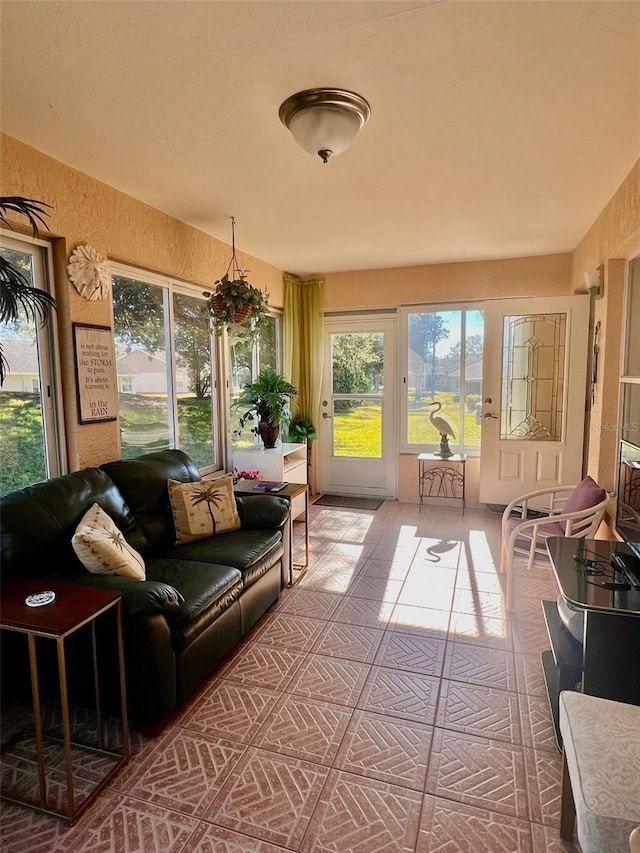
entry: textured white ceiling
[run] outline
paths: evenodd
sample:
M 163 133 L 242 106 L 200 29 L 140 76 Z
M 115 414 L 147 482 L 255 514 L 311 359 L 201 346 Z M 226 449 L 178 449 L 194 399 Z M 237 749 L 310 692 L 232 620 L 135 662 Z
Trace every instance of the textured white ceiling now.
M 527 2 L 421 2 L 354 0 L 273 0 L 85 2 L 1 0 L 2 130 L 42 151 L 229 243 L 229 215 L 236 216 L 238 247 L 291 272 L 308 273 L 562 252 L 574 248 L 640 155 L 640 2 Z M 317 86 L 334 86 L 356 90 L 371 102 L 372 117 L 351 148 L 325 165 L 300 149 L 278 119 L 279 104 L 293 92 Z

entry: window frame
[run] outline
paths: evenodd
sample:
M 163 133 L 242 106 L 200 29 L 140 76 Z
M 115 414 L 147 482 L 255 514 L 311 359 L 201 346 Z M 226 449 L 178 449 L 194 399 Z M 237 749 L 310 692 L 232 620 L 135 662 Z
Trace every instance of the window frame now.
M 617 441 L 624 440 L 634 444 L 640 444 L 636 436 L 630 438 L 629 434 L 635 425 L 635 433 L 640 427 L 636 424 L 628 423 L 626 409 L 627 393 L 631 393 L 631 389 L 640 386 L 640 368 L 636 374 L 629 364 L 631 338 L 635 328 L 634 321 L 636 321 L 633 311 L 640 315 L 640 253 L 630 258 L 625 270 L 620 353 L 620 371 L 618 400 L 619 404 L 619 414 L 617 428 Z M 620 483 L 616 482 L 616 491 Z M 616 475 L 616 481 L 619 473 L 619 469 Z
M 412 305 L 404 305 L 400 307 L 399 363 L 400 367 L 399 382 L 399 399 L 403 401 L 400 410 L 400 454 L 432 453 L 439 449 L 439 442 L 409 443 L 408 438 L 407 386 L 409 374 L 409 314 L 435 314 L 449 312 L 461 312 L 460 337 L 461 344 L 460 363 L 460 389 L 464 388 L 466 377 L 465 355 L 467 331 L 467 313 L 471 311 L 484 312 L 484 302 L 465 302 L 463 303 L 427 303 Z M 463 453 L 470 457 L 480 457 L 481 444 L 463 444 L 458 441 L 450 443 L 456 446 L 455 452 Z M 460 422 L 464 423 L 465 396 L 460 390 L 459 410 Z
M 68 461 L 66 449 L 66 436 L 60 362 L 60 352 L 57 317 L 57 309 L 51 308 L 46 323 L 36 323 L 36 328 L 40 392 L 43 416 L 44 448 L 44 457 L 47 480 L 68 472 Z M 42 239 L 0 228 L 0 243 L 3 248 L 32 255 L 35 284 L 55 298 L 53 257 L 51 243 Z
M 231 366 L 232 362 L 229 338 L 227 331 L 219 338 L 223 356 L 225 376 L 225 392 L 227 419 L 227 457 L 231 462 L 234 451 L 246 449 L 243 444 L 234 443 L 233 422 L 238 419 L 232 418 L 233 392 L 231 378 Z M 268 313 L 275 320 L 275 341 L 276 363 L 275 368 L 277 372 L 282 373 L 283 353 L 283 322 L 284 312 L 269 306 Z M 252 342 L 251 361 L 251 375 L 250 382 L 254 382 L 262 367 L 260 361 L 259 343 L 257 339 Z
M 175 327 L 173 298 L 174 294 L 197 299 L 206 302 L 202 288 L 167 275 L 162 275 L 115 261 L 110 261 L 110 280 L 115 274 L 144 284 L 162 288 L 166 337 L 167 369 L 167 406 L 171 419 L 169 426 L 170 448 L 180 449 L 177 397 L 176 364 L 176 351 L 173 331 Z M 226 442 L 224 437 L 229 430 L 224 405 L 227 395 L 222 392 L 225 367 L 223 361 L 220 341 L 210 330 L 210 350 L 212 370 L 211 385 L 212 413 L 214 436 L 214 463 L 199 469 L 203 475 L 224 472 L 226 464 Z M 111 319 L 114 341 L 116 336 L 113 300 L 111 300 Z M 118 441 L 120 445 L 121 438 L 119 430 Z

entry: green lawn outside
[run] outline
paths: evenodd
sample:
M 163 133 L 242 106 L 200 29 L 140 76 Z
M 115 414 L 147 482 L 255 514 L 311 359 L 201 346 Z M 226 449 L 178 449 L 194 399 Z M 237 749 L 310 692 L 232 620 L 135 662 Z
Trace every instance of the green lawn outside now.
M 381 458 L 382 448 L 381 405 L 373 402 L 356 403 L 350 408 L 342 402 L 338 402 L 334 410 L 333 421 L 334 427 L 333 456 Z M 341 412 L 339 406 L 343 407 Z
M 429 419 L 430 413 L 428 408 L 432 398 L 428 395 L 416 402 L 414 389 L 410 388 L 408 392 L 408 439 L 411 444 L 439 443 L 439 435 Z M 450 392 L 437 391 L 435 398 L 443 404 L 441 410 L 436 414 L 446 419 L 451 425 L 456 435 L 456 441 L 450 440 L 451 445 L 455 445 L 459 435 L 459 413 L 460 405 L 458 395 Z M 465 404 L 464 411 L 464 429 L 466 445 L 480 445 L 481 425 L 476 422 L 475 406 L 472 402 L 473 410 L 469 412 Z
M 380 407 L 368 402 L 358 404 L 356 408 L 334 412 L 334 455 L 379 458 L 381 451 Z M 428 398 L 417 402 L 413 401 L 413 392 L 410 388 L 410 398 L 408 418 L 408 439 L 410 444 L 439 444 L 439 436 L 429 419 Z M 452 393 L 438 392 L 437 398 L 444 404 L 440 414 L 450 422 L 457 436 L 459 402 L 454 402 Z M 465 407 L 464 421 L 466 445 L 476 443 L 479 448 L 481 426 L 476 423 L 475 412 L 468 412 Z M 455 447 L 455 441 L 451 441 L 451 445 Z
M 39 394 L 0 391 L 0 493 L 5 493 L 46 478 L 43 457 L 43 436 Z M 131 458 L 144 453 L 169 447 L 166 398 L 124 394 L 120 398 L 120 427 L 122 431 L 122 458 Z M 380 458 L 382 445 L 380 405 L 366 401 L 334 412 L 334 455 L 347 457 Z M 201 467 L 212 464 L 214 444 L 211 425 L 211 405 L 208 399 L 199 400 L 191 397 L 178 399 L 178 415 L 182 448 Z M 412 400 L 409 405 L 408 424 L 409 444 L 437 444 L 438 435 L 429 421 L 428 400 L 416 402 Z M 452 424 L 457 434 L 458 403 L 452 400 L 452 395 L 439 393 L 438 397 L 443 403 L 443 414 Z M 476 423 L 475 413 L 465 411 L 465 431 L 467 444 L 480 441 L 480 425 Z M 251 446 L 254 437 L 247 432 L 247 445 Z
M 0 393 L 0 494 L 4 494 L 35 482 L 47 479 L 43 453 L 44 441 L 40 395 L 36 393 L 25 393 L 5 391 Z
M 122 458 L 126 459 L 156 450 L 169 448 L 169 439 L 166 397 L 154 397 L 145 395 L 121 394 L 119 400 L 120 427 L 122 438 Z M 214 444 L 212 430 L 210 399 L 198 399 L 194 397 L 184 397 L 177 400 L 181 449 L 191 457 L 199 467 L 204 467 L 212 464 Z

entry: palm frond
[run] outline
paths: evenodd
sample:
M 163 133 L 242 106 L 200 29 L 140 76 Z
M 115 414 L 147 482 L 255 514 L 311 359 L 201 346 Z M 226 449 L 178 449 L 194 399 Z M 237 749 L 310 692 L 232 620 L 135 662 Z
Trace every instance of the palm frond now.
M 28 220 L 35 236 L 39 236 L 39 225 L 48 230 L 48 226 L 43 217 L 50 213 L 44 208 L 51 208 L 52 206 L 42 201 L 16 196 L 11 196 L 7 197 L 0 197 L 0 222 L 11 228 L 11 223 L 7 220 L 6 215 L 9 211 L 25 216 Z
M 7 360 L 4 354 L 1 341 L 0 343 L 0 385 L 1 387 L 4 383 L 6 376 L 9 371 L 9 365 Z
M 0 255 L 0 322 L 14 322 L 22 311 L 35 322 L 46 322 L 48 311 L 56 306 L 55 299 L 48 293 L 38 288 L 32 286 L 26 276 Z
M 5 258 L 0 255 L 0 323 L 15 322 L 22 312 L 35 323 L 39 321 L 45 323 L 50 309 L 57 307 L 54 297 L 39 288 L 34 287 L 24 274 Z M 39 225 L 48 230 L 48 225 L 43 217 L 48 215 L 52 206 L 45 202 L 18 196 L 0 197 L 0 223 L 12 227 L 6 217 L 9 211 L 23 216 L 28 220 L 34 235 L 39 237 Z M 0 388 L 4 383 L 9 366 L 0 345 Z

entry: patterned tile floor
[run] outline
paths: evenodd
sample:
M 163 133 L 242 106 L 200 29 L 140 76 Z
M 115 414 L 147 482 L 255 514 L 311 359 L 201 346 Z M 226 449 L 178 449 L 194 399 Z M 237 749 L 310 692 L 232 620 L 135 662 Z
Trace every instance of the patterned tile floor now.
M 516 608 L 507 615 L 497 570 L 500 519 L 486 511 L 425 507 L 421 515 L 415 506 L 388 502 L 377 512 L 311 507 L 311 569 L 295 588 L 289 589 L 165 731 L 153 740 L 134 734 L 134 756 L 75 826 L 3 801 L 0 816 L 0 847 L 4 853 L 28 853 L 116 851 L 124 853 L 284 853 L 437 853 L 557 853 L 574 849 L 558 839 L 560 764 L 540 670 L 539 653 L 548 646 L 539 601 L 557 595 L 549 566 L 516 572 Z M 32 767 L 3 769 L 27 777 Z M 302 527 L 296 524 L 296 539 L 301 543 Z

